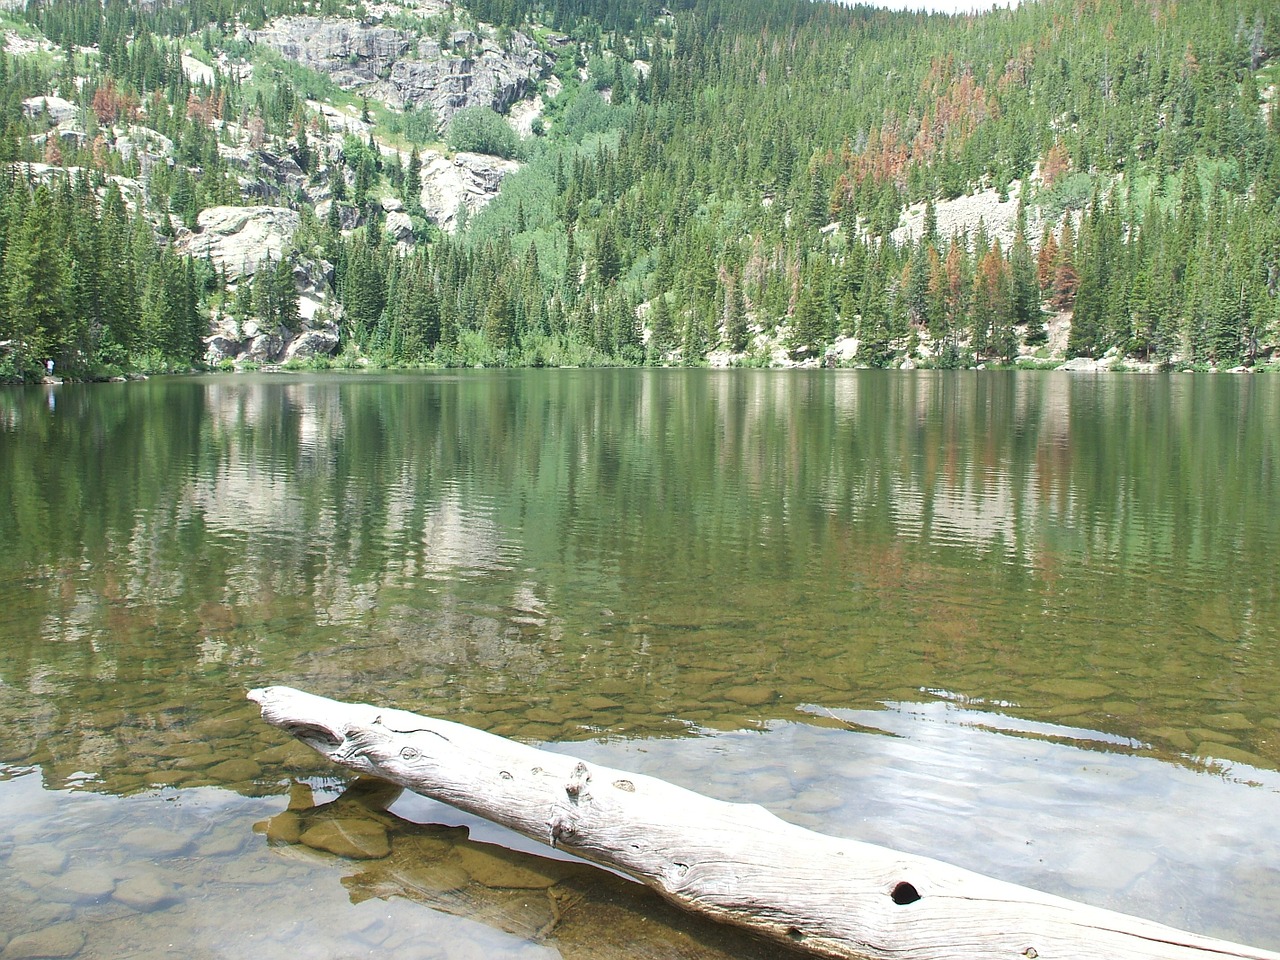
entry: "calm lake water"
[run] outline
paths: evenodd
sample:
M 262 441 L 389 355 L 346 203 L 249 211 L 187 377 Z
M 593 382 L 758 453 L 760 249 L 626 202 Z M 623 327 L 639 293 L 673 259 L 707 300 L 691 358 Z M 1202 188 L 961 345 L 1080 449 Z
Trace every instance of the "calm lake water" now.
M 245 690 L 271 682 L 438 715 L 734 800 L 756 801 L 803 826 L 932 856 L 1002 878 L 1210 934 L 1280 948 L 1280 378 L 980 372 L 480 371 L 416 376 L 248 375 L 0 390 L 0 956 L 340 958 L 769 958 L 777 950 L 675 913 L 638 886 L 574 863 L 436 803 L 349 780 L 260 720 Z M 371 841 L 347 850 L 339 838 L 354 820 Z

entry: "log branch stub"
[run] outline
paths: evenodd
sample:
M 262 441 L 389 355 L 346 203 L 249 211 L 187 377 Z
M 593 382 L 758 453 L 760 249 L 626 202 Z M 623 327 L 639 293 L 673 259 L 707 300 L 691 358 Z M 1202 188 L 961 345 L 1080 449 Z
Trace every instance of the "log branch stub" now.
M 635 878 L 680 906 L 818 956 L 856 960 L 1280 960 L 1280 953 L 1226 942 L 1032 890 L 937 861 L 862 842 L 822 835 L 783 821 L 758 805 L 723 802 L 646 775 L 617 770 L 519 743 L 455 723 L 401 711 L 336 701 L 277 685 L 249 692 L 265 719 L 347 769 L 387 780 Z

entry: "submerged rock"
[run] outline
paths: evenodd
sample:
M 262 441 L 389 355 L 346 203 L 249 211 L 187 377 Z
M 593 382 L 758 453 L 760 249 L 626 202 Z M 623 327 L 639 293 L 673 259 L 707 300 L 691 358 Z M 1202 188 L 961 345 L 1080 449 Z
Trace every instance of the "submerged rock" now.
M 390 854 L 390 845 L 385 828 L 381 824 L 365 819 L 334 819 L 320 821 L 300 835 L 300 842 L 314 849 L 324 850 L 349 859 L 379 859 Z
M 4 951 L 4 960 L 37 960 L 37 958 L 53 959 L 73 957 L 85 946 L 86 938 L 77 925 L 72 923 L 58 923 L 41 930 L 16 936 L 8 944 Z
M 762 706 L 773 701 L 776 697 L 776 691 L 771 688 L 749 685 L 741 685 L 728 688 L 724 694 L 724 699 L 746 706 Z
M 296 811 L 286 810 L 262 824 L 255 826 L 256 831 L 259 827 L 270 841 L 288 844 L 294 844 L 298 842 L 303 832 L 303 819 Z
M 68 870 L 55 881 L 45 888 L 45 894 L 58 901 L 72 903 L 93 903 L 109 897 L 115 889 L 115 880 L 100 871 L 85 867 Z
M 172 857 L 182 853 L 190 846 L 191 840 L 185 835 L 159 827 L 138 827 L 126 833 L 120 838 L 124 845 L 143 855 L 158 858 Z
M 66 869 L 68 862 L 68 854 L 54 843 L 36 843 L 16 847 L 8 858 L 7 869 L 15 875 L 37 873 L 56 877 Z
M 208 775 L 218 780 L 229 783 L 234 783 L 252 780 L 261 775 L 261 767 L 257 762 L 246 758 L 237 758 L 227 760 L 212 767 L 207 771 Z
M 580 871 L 578 865 L 563 861 L 535 858 L 499 847 L 492 847 L 475 844 L 461 844 L 456 849 L 457 861 L 472 879 L 486 887 L 502 889 L 547 889 L 567 876 Z
M 138 876 L 126 880 L 117 885 L 112 895 L 113 899 L 139 912 L 149 912 L 160 909 L 174 902 L 176 898 L 176 892 L 172 883 L 153 876 Z

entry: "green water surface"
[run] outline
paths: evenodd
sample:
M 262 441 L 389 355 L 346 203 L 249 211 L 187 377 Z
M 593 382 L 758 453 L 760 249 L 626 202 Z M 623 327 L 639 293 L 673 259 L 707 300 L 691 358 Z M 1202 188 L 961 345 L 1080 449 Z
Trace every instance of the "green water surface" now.
M 478 371 L 421 375 L 245 375 L 0 390 L 0 865 L 0 956 L 137 956 L 662 957 L 774 956 L 775 950 L 681 918 L 628 883 L 534 854 L 534 847 L 417 797 L 373 798 L 259 720 L 243 692 L 268 682 L 430 713 L 769 808 L 816 830 L 881 842 L 1113 908 L 1276 949 L 1280 940 L 1280 412 L 1280 379 L 1248 377 L 841 371 Z M 388 846 L 334 853 L 328 821 L 357 821 Z

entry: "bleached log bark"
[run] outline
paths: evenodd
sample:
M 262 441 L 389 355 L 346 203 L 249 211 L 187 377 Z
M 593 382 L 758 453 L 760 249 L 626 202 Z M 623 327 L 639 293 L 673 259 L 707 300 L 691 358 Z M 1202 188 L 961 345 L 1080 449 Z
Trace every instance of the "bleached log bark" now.
M 759 806 L 718 801 L 651 777 L 593 765 L 447 721 L 369 705 L 342 703 L 283 686 L 250 691 L 265 719 L 337 763 L 363 774 L 378 776 L 634 877 L 688 910 L 750 930 L 820 956 L 858 960 L 1218 960 L 1225 958 L 1280 960 L 1280 954 L 1205 937 L 999 881 L 944 863 L 861 842 L 821 835 L 780 820 Z

